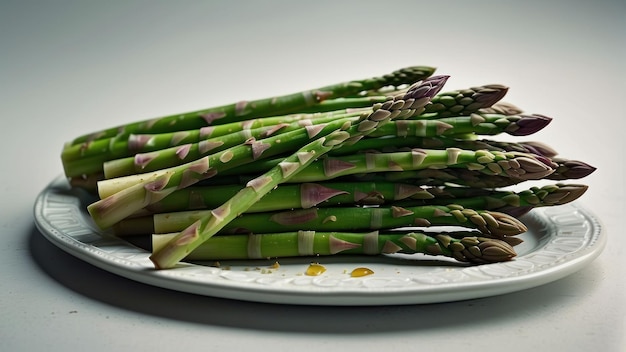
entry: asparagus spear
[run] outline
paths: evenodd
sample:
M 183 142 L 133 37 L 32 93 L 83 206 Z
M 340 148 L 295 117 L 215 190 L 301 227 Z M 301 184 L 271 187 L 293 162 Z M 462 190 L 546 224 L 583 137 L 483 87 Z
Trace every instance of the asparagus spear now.
M 180 232 L 161 249 L 153 253 L 150 257 L 156 268 L 160 269 L 172 267 L 203 242 L 210 238 L 230 222 L 278 185 L 286 181 L 313 161 L 312 160 L 345 143 L 353 142 L 394 118 L 406 118 L 422 111 L 424 106 L 441 90 L 448 77 L 444 76 L 436 76 L 412 85 L 405 95 L 395 97 L 386 103 L 377 107 L 373 113 L 363 117 L 363 120 L 351 126 L 345 130 L 338 130 L 307 145 L 285 159 L 277 166 L 250 182 L 234 196 L 222 205 Z
M 507 214 L 492 211 L 468 209 L 456 204 L 450 204 L 446 206 L 431 205 L 407 207 L 393 206 L 383 207 L 339 207 L 298 209 L 284 211 L 242 214 L 223 227 L 222 233 L 265 233 L 295 231 L 302 229 L 320 231 L 363 231 L 409 227 L 456 226 L 476 229 L 482 232 L 484 236 L 491 236 L 499 238 L 507 236 L 515 236 L 528 230 L 521 221 Z M 158 214 L 153 215 L 154 227 L 154 233 L 166 233 L 182 231 L 194 223 L 210 214 L 211 210 L 201 210 Z
M 548 124 L 552 119 L 541 115 L 521 116 L 487 115 L 483 116 L 473 113 L 472 117 L 458 117 L 424 121 L 418 120 L 414 121 L 404 120 L 390 123 L 371 133 L 377 137 L 388 136 L 406 137 L 410 135 L 424 137 L 473 133 L 486 135 L 504 133 L 519 136 L 534 133 Z M 182 164 L 191 160 L 195 160 L 213 151 L 206 143 L 200 142 L 156 151 L 144 154 L 138 154 L 132 157 L 109 161 L 104 164 L 105 178 L 111 178 L 153 171 Z M 246 140 L 246 134 L 231 134 L 232 139 L 221 138 L 209 141 L 214 144 L 236 145 Z M 297 138 L 307 138 L 302 130 L 298 137 L 288 132 L 275 135 L 266 144 L 272 144 L 274 140 L 289 140 L 294 143 Z M 293 130 L 302 127 L 292 125 L 289 129 Z M 335 125 L 344 120 L 335 120 Z M 261 130 L 258 135 L 261 135 L 267 131 Z M 257 135 L 255 131 L 252 136 Z M 357 119 L 353 117 L 347 119 Z
M 478 87 L 441 93 L 429 104 L 425 108 L 425 112 L 421 116 L 428 115 L 438 118 L 467 115 L 478 112 L 479 110 L 491 107 L 503 98 L 508 91 L 508 87 L 497 84 L 493 84 Z
M 468 115 L 493 106 L 505 96 L 509 87 L 497 84 L 490 84 L 466 89 L 443 92 L 434 97 L 429 104 L 425 105 L 425 110 L 422 114 L 412 117 L 417 119 L 430 118 L 430 119 L 454 116 Z M 386 96 L 362 96 L 364 97 L 331 99 L 324 101 L 309 109 L 303 110 L 306 112 L 330 111 L 351 108 L 361 108 L 368 107 L 378 102 L 383 103 Z
M 415 82 L 430 76 L 434 73 L 435 68 L 424 66 L 413 66 L 404 68 L 382 76 L 340 83 L 288 95 L 257 100 L 248 102 L 243 101 L 232 104 L 154 119 L 136 122 L 88 134 L 77 138 L 70 142 L 70 145 L 90 142 L 98 139 L 112 137 L 119 134 L 142 133 L 156 133 L 189 130 L 211 125 L 243 120 L 253 117 L 259 117 L 272 116 L 296 112 L 304 108 L 315 105 L 325 100 L 339 97 L 354 96 L 363 91 L 376 90 L 390 85 L 398 86 Z
M 559 183 L 530 188 L 517 192 L 509 190 L 496 190 L 477 188 L 448 186 L 434 187 L 423 187 L 412 184 L 381 181 L 383 182 L 329 182 L 290 184 L 282 184 L 249 208 L 247 212 L 263 212 L 301 208 L 306 209 L 316 206 L 325 207 L 355 205 L 400 205 L 404 206 L 429 205 L 445 205 L 453 202 L 467 208 L 493 210 L 511 214 L 513 210 L 517 216 L 533 207 L 563 205 L 578 198 L 587 191 L 587 185 Z M 204 209 L 212 209 L 220 205 L 236 194 L 242 187 L 237 184 L 214 186 L 196 186 L 176 191 L 164 199 L 145 208 L 143 213 L 135 214 L 142 215 Z
M 61 156 L 66 177 L 78 177 L 84 175 L 90 175 L 102 171 L 102 164 L 108 161 L 132 156 L 138 153 L 145 153 L 193 143 L 202 143 L 205 148 L 211 148 L 215 150 L 226 149 L 234 144 L 226 145 L 225 142 L 229 141 L 234 142 L 239 140 L 232 138 L 226 139 L 222 136 L 233 135 L 245 136 L 244 140 L 251 137 L 268 136 L 278 131 L 292 130 L 296 127 L 302 127 L 309 124 L 332 121 L 339 118 L 359 116 L 361 112 L 371 112 L 371 109 L 354 109 L 350 111 L 338 111 L 329 113 L 305 114 L 296 114 L 272 117 L 267 117 L 200 128 L 198 129 L 155 134 L 141 134 L 119 135 L 109 138 L 98 139 L 87 143 L 66 146 L 63 150 Z
M 371 232 L 365 233 L 298 231 L 292 232 L 256 235 L 255 234 L 243 235 L 214 236 L 189 253 L 185 259 L 192 260 L 264 259 L 268 258 L 306 256 L 323 256 L 343 254 L 357 254 L 370 255 L 403 253 L 410 254 L 421 253 L 429 255 L 450 257 L 462 262 L 481 264 L 507 261 L 516 256 L 514 249 L 504 241 L 477 236 L 472 232 L 464 232 L 462 238 L 455 238 L 444 232 L 436 233 L 411 232 L 404 234 Z M 153 250 L 158 251 L 172 239 L 172 234 L 153 235 L 152 240 Z
M 542 129 L 549 124 L 552 119 L 546 116 L 537 114 L 529 115 L 516 115 L 482 114 L 475 113 L 467 117 L 462 116 L 445 118 L 434 120 L 411 120 L 397 121 L 382 128 L 371 134 L 372 137 L 377 137 L 389 135 L 402 137 L 407 136 L 416 136 L 423 137 L 440 136 L 461 135 L 471 133 L 482 135 L 494 135 L 502 133 L 506 133 L 515 136 L 525 136 L 536 132 Z
M 396 152 L 414 148 L 433 149 L 442 149 L 454 147 L 469 150 L 482 150 L 506 152 L 510 152 L 529 153 L 551 158 L 556 155 L 556 151 L 544 143 L 536 142 L 509 142 L 486 139 L 469 139 L 441 136 L 423 137 L 409 136 L 391 139 L 386 136 L 375 138 L 365 138 L 352 145 L 343 147 L 335 151 L 333 151 L 328 155 L 345 155 L 362 152 Z

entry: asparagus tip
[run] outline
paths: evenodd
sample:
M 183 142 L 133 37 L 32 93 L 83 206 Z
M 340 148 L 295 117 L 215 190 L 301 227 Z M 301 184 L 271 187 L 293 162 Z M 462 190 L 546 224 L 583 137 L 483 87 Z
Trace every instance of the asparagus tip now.
M 535 133 L 539 131 L 548 125 L 552 120 L 552 118 L 543 115 L 537 114 L 531 115 L 518 115 L 521 117 L 515 124 L 517 128 L 506 131 L 510 134 L 514 136 L 524 136 L 529 135 Z

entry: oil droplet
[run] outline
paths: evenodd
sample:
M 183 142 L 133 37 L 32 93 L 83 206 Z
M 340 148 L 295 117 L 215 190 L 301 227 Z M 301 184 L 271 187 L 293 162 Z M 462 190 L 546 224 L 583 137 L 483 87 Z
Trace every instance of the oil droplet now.
M 322 274 L 326 271 L 325 267 L 317 263 L 311 263 L 307 269 L 305 273 L 306 275 L 311 276 L 318 276 Z
M 361 277 L 370 275 L 375 273 L 371 269 L 363 267 L 360 267 L 355 269 L 350 273 L 351 277 Z

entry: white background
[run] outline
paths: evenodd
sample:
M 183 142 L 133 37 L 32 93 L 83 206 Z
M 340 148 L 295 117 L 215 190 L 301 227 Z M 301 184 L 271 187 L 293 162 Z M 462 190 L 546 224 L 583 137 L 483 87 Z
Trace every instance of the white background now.
M 175 350 L 370 351 L 448 350 L 515 351 L 625 351 L 624 244 L 624 155 L 626 8 L 624 1 L 229 1 L 0 1 L 0 105 L 2 158 L 0 178 L 1 279 L 0 284 L 0 351 L 34 350 Z M 580 201 L 602 220 L 609 242 L 601 256 L 588 267 L 561 280 L 531 290 L 496 297 L 443 304 L 392 307 L 299 307 L 249 303 L 183 294 L 136 283 L 99 270 L 72 257 L 47 242 L 33 226 L 32 208 L 36 195 L 62 171 L 59 156 L 63 143 L 81 134 L 128 122 L 234 102 L 295 92 L 342 81 L 380 75 L 408 65 L 438 66 L 437 73 L 451 75 L 446 90 L 499 82 L 511 87 L 506 99 L 527 111 L 552 116 L 554 121 L 532 139 L 545 141 L 566 157 L 586 161 L 599 169 L 582 181 L 591 188 Z

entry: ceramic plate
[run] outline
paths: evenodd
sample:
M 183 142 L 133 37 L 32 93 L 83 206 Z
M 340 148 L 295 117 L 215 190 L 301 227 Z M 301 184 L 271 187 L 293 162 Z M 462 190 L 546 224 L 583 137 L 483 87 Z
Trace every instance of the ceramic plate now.
M 513 292 L 538 286 L 560 279 L 581 269 L 598 256 L 604 247 L 606 240 L 596 217 L 576 202 L 556 207 L 537 208 L 521 218 L 530 230 L 520 236 L 525 242 L 516 247 L 517 257 L 510 262 L 472 266 L 421 255 L 394 255 L 375 257 L 341 256 L 250 261 L 229 261 L 218 263 L 184 263 L 171 270 L 154 270 L 147 251 L 138 246 L 97 229 L 85 209 L 94 199 L 81 190 L 70 188 L 65 178 L 59 177 L 41 192 L 35 203 L 34 212 L 36 225 L 45 237 L 60 248 L 82 260 L 110 272 L 136 281 L 169 289 L 202 295 L 259 302 L 307 305 L 390 305 L 446 302 L 485 297 Z M 321 276 L 305 276 L 305 271 L 313 260 L 328 269 Z M 354 278 L 349 273 L 357 267 L 365 267 L 373 271 L 372 275 Z

